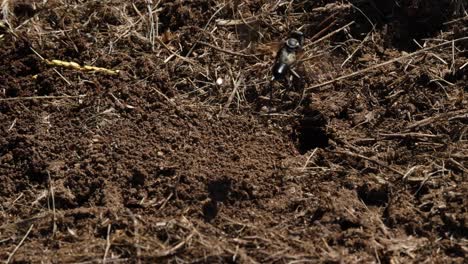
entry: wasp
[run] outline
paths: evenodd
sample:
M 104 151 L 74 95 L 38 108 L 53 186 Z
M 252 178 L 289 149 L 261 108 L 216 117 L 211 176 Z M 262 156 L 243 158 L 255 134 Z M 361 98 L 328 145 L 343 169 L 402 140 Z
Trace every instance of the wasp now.
M 284 43 L 284 44 L 277 53 L 274 65 L 272 69 L 272 80 L 280 80 L 285 79 L 288 73 L 290 73 L 299 79 L 300 77 L 291 67 L 296 63 L 299 53 L 303 46 L 304 40 L 304 34 L 299 31 L 295 31 L 290 34 L 288 39 Z
M 274 90 L 291 87 L 293 79 L 292 76 L 302 81 L 302 78 L 295 72 L 293 68 L 300 59 L 304 42 L 304 34 L 299 31 L 292 31 L 284 43 L 277 45 L 276 43 L 266 44 L 259 48 L 263 51 L 267 51 L 276 53 L 274 64 L 271 70 L 272 72 L 272 77 L 267 89 L 269 92 L 269 98 L 265 96 L 261 96 L 261 99 L 269 100 L 271 105 L 273 102 L 273 96 Z M 262 106 L 263 111 L 273 111 L 274 107 L 269 108 L 266 106 Z

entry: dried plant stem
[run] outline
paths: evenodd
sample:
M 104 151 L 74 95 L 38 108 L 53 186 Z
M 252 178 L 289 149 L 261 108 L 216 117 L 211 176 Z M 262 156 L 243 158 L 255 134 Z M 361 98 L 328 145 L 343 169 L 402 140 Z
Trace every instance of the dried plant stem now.
M 34 225 L 35 224 L 31 224 L 31 225 L 26 233 L 19 243 L 11 253 L 8 258 L 6 262 L 6 264 L 9 264 L 13 258 L 14 255 L 24 242 L 25 240 L 28 236 L 32 229 Z
M 318 148 L 314 148 L 314 149 L 307 159 L 302 168 L 301 167 L 301 171 L 305 171 L 310 161 L 316 152 Z
M 195 65 L 195 63 L 191 60 L 185 57 L 184 57 L 173 51 L 159 38 L 155 37 L 156 41 L 160 44 L 167 50 L 171 53 L 172 56 L 175 56 L 180 59 L 193 65 Z
M 55 195 L 52 178 L 51 179 L 50 172 L 47 172 L 48 174 L 49 188 L 48 192 L 51 199 L 52 205 L 53 221 L 53 225 L 52 236 L 56 236 L 55 235 L 57 228 L 57 220 L 55 202 Z
M 364 156 L 360 154 L 355 153 L 348 151 L 335 151 L 335 153 L 342 154 L 363 159 L 370 161 L 378 165 L 386 168 L 390 170 L 403 177 L 405 176 L 405 174 L 391 167 L 382 161 Z
M 104 264 L 106 263 L 106 259 L 111 246 L 110 236 L 111 228 L 111 224 L 109 224 L 107 230 L 106 242 L 106 246 L 102 262 Z
M 463 109 L 461 110 L 455 111 L 444 113 L 443 113 L 433 116 L 417 121 L 407 126 L 407 129 L 412 129 L 417 128 L 428 125 L 429 124 L 435 121 L 443 119 L 451 120 L 455 117 L 460 115 L 464 115 L 468 114 L 468 110 L 467 109 Z
M 431 134 L 417 133 L 413 133 L 409 132 L 411 133 L 379 133 L 379 136 L 386 138 L 440 138 L 440 136 L 438 135 Z
M 236 93 L 238 93 L 238 88 L 240 84 L 241 80 L 241 73 L 238 74 L 237 79 L 234 79 L 234 74 L 233 76 L 232 70 L 230 70 L 230 74 L 233 85 L 233 89 L 222 111 L 223 114 L 229 107 L 233 100 Z
M 354 24 L 356 22 L 354 21 L 353 21 L 335 30 L 324 36 L 323 37 L 316 40 L 311 43 L 307 44 L 304 48 L 308 47 L 309 46 L 317 44 L 322 41 L 329 38 L 334 35 L 350 26 Z
M 209 47 L 224 53 L 236 56 L 245 57 L 252 57 L 259 56 L 259 54 L 256 55 L 252 54 L 245 54 L 237 52 L 224 49 L 211 44 L 205 42 L 199 41 L 198 43 Z
M 164 257 L 169 256 L 174 254 L 187 243 L 188 243 L 195 233 L 193 232 L 182 241 L 177 244 L 171 248 L 168 249 L 160 252 L 157 252 L 155 255 L 159 257 Z
M 361 49 L 363 45 L 370 37 L 374 31 L 375 29 L 375 27 L 372 28 L 372 29 L 360 43 L 358 46 L 348 57 L 341 65 L 342 69 L 349 60 L 357 53 L 357 51 Z
M 20 97 L 4 98 L 0 98 L 0 102 L 11 101 L 15 101 L 34 100 L 45 100 L 56 99 L 75 98 L 79 98 L 88 96 L 86 95 L 78 95 L 74 96 L 70 95 L 65 95 L 63 96 L 40 96 L 24 97 Z

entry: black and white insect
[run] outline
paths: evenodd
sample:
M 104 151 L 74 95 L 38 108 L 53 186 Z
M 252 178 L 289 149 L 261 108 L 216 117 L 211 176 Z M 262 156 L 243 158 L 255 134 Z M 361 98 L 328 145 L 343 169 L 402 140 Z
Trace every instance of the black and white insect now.
M 290 37 L 286 40 L 284 44 L 278 52 L 276 58 L 275 63 L 272 69 L 272 80 L 281 80 L 286 78 L 289 72 L 290 73 L 299 79 L 300 77 L 292 68 L 296 62 L 300 51 L 301 51 L 304 41 L 304 34 L 299 31 L 295 31 L 290 34 Z

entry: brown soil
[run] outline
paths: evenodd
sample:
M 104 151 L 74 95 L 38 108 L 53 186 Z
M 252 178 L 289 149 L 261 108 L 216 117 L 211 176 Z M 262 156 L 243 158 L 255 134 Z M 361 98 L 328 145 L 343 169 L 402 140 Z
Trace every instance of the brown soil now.
M 465 1 L 362 1 L 345 4 L 340 1 L 198 1 L 8 1 L 3 1 L 0 34 L 0 259 L 18 263 L 317 263 L 464 263 L 468 249 L 467 174 L 468 162 L 468 76 L 468 40 L 446 42 L 468 36 Z M 296 70 L 304 79 L 274 84 L 269 84 L 276 42 L 286 39 L 288 32 L 301 27 L 306 36 L 303 61 Z M 53 59 L 120 70 L 117 76 L 45 63 Z M 446 41 L 443 45 L 323 86 L 316 85 L 402 56 Z M 273 101 L 268 100 L 270 86 L 273 90 Z M 343 30 L 337 30 L 353 20 L 353 24 Z M 237 25 L 222 25 L 223 19 Z

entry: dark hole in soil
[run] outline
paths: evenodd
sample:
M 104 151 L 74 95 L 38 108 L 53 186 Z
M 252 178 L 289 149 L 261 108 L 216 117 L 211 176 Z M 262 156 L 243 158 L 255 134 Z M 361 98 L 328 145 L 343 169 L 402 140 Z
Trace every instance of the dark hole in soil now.
M 388 203 L 389 197 L 388 189 L 383 186 L 378 187 L 380 188 L 371 188 L 366 185 L 359 187 L 357 191 L 359 197 L 366 205 L 373 206 L 384 206 Z
M 19 93 L 19 89 L 15 87 L 8 87 L 5 91 L 6 98 L 7 97 L 17 97 Z
M 326 122 L 324 117 L 321 113 L 317 111 L 313 111 L 307 115 L 301 120 L 299 122 L 295 129 L 293 137 L 296 143 L 298 151 L 302 154 L 304 154 L 310 150 L 316 148 L 326 148 L 329 144 L 329 138 L 325 130 L 325 126 Z
M 218 213 L 218 209 L 217 202 L 212 200 L 209 201 L 203 205 L 203 216 L 205 220 L 205 221 L 209 222 L 215 218 L 217 218 L 216 217 Z
M 76 204 L 74 201 L 66 197 L 58 196 L 56 196 L 54 197 L 55 201 L 55 208 L 60 209 L 69 209 L 76 208 L 77 205 Z
M 414 193 L 415 197 L 419 198 L 423 196 L 428 194 L 430 192 L 430 188 L 426 185 L 422 185 L 422 187 L 420 183 L 416 184 L 413 185 L 412 188 L 414 191 Z
M 161 167 L 156 171 L 156 175 L 158 176 L 162 176 L 167 177 L 174 176 L 176 173 L 176 168 L 174 167 Z
M 95 219 L 96 217 L 97 216 L 93 214 L 92 211 L 80 210 L 82 211 L 78 210 L 69 215 L 72 217 L 74 221 L 74 222 L 78 222 L 82 220 L 91 219 Z
M 207 188 L 209 193 L 209 197 L 214 201 L 222 202 L 226 200 L 228 196 L 231 191 L 231 181 L 228 179 L 223 179 L 219 180 L 213 181 L 209 183 Z
M 322 219 L 326 212 L 324 209 L 320 208 L 318 208 L 312 215 L 310 219 L 310 220 L 312 223 L 321 219 Z
M 434 205 L 431 201 L 430 203 L 428 203 L 424 204 L 419 207 L 422 212 L 430 212 L 432 209 Z
M 131 181 L 132 185 L 144 185 L 145 182 L 148 177 L 148 173 L 143 169 L 138 167 L 133 169 L 133 175 Z
M 443 213 L 441 216 L 442 222 L 443 220 L 444 226 L 439 230 L 443 232 L 448 232 L 454 237 L 467 237 L 468 235 L 468 229 L 466 225 L 462 219 L 458 219 L 452 215 L 447 213 Z
M 13 11 L 14 15 L 18 17 L 24 18 L 28 18 L 32 17 L 35 13 L 36 12 L 31 4 L 27 3 L 19 3 L 14 6 Z
M 359 228 L 361 225 L 348 220 L 343 220 L 339 222 L 340 227 L 343 231 L 347 230 L 351 228 Z
M 47 181 L 48 177 L 48 175 L 46 169 L 46 165 L 44 162 L 40 161 L 28 160 L 29 163 L 25 174 L 32 182 L 39 183 L 43 183 Z
M 460 257 L 464 258 L 466 254 L 464 249 L 459 245 L 454 245 L 449 247 L 444 251 L 448 254 L 447 255 L 454 257 Z

